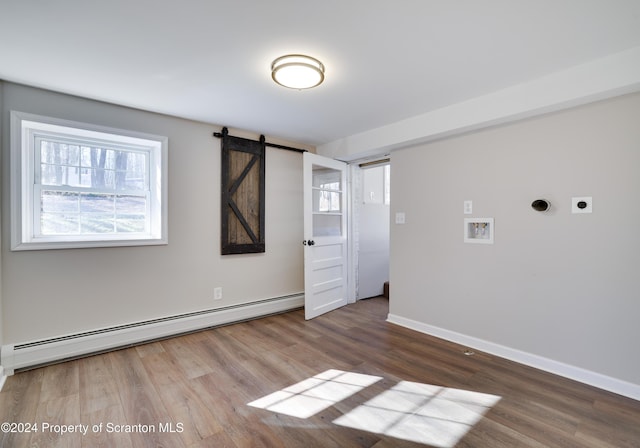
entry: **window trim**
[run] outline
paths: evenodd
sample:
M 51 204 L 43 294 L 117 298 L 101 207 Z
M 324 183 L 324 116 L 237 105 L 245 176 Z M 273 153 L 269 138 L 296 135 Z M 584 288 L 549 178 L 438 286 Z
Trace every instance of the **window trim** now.
M 10 181 L 11 209 L 11 251 L 100 247 L 160 245 L 168 245 L 168 215 L 167 211 L 168 193 L 168 137 L 32 114 L 11 110 L 10 117 L 11 124 L 10 133 L 11 156 L 10 161 L 11 170 Z M 120 144 L 130 147 L 141 147 L 149 154 L 150 228 L 147 234 L 106 234 L 35 236 L 33 220 L 37 214 L 33 193 L 38 188 L 34 184 L 35 174 L 35 150 L 32 144 L 35 136 L 38 132 L 48 134 L 62 133 L 67 138 L 79 138 L 95 142 L 109 142 L 110 146 Z

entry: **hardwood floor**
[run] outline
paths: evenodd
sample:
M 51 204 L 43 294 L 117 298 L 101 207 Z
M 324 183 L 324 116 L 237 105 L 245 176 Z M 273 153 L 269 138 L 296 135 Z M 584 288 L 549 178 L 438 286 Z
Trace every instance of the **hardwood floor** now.
M 306 322 L 302 310 L 205 331 L 24 372 L 9 377 L 0 396 L 0 421 L 36 425 L 38 432 L 1 434 L 0 447 L 325 447 L 539 447 L 640 447 L 640 402 L 613 394 L 482 353 L 466 357 L 463 347 L 387 323 L 388 301 L 382 297 L 359 302 Z M 86 425 L 86 434 L 79 432 L 61 434 L 62 428 L 53 425 Z

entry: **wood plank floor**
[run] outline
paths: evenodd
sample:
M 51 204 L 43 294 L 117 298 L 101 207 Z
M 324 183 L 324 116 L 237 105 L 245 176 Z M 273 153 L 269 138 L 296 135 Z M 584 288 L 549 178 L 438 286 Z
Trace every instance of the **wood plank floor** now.
M 640 402 L 632 400 L 485 354 L 465 355 L 463 347 L 387 323 L 388 301 L 382 297 L 356 303 L 307 322 L 302 310 L 205 331 L 24 372 L 9 377 L 0 396 L 0 422 L 36 424 L 38 433 L 1 433 L 0 447 L 373 447 L 583 447 L 640 447 Z M 87 433 L 61 433 L 63 425 L 87 425 Z

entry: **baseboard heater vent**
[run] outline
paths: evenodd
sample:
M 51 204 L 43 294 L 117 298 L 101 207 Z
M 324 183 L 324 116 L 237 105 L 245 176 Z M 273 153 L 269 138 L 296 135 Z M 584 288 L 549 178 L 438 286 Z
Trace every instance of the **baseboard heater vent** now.
M 3 345 L 0 354 L 0 362 L 5 375 L 11 375 L 16 371 L 29 369 L 59 361 L 71 359 L 186 333 L 239 322 L 293 310 L 304 306 L 304 294 L 300 293 L 220 308 L 183 314 L 133 323 L 40 340 L 16 344 Z

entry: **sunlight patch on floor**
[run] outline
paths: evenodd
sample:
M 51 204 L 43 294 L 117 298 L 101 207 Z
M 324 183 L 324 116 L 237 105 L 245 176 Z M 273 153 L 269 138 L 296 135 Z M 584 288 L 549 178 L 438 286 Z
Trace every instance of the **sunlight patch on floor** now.
M 499 401 L 501 397 L 476 392 L 447 388 L 414 382 L 402 381 L 392 388 L 380 394 L 332 422 L 339 425 L 385 435 L 401 439 L 444 448 L 453 448 L 482 417 L 485 413 Z
M 299 418 L 308 418 L 325 409 L 343 400 L 382 379 L 381 377 L 343 371 L 331 369 L 281 390 L 249 403 L 249 406 L 255 407 Z
M 400 381 L 394 386 L 384 391 L 333 421 L 337 425 L 437 447 L 442 448 L 453 448 L 484 415 L 489 410 L 498 403 L 501 397 L 477 392 L 406 381 Z M 247 404 L 250 406 L 303 419 L 308 418 L 334 405 L 383 379 L 382 377 L 331 369 Z

